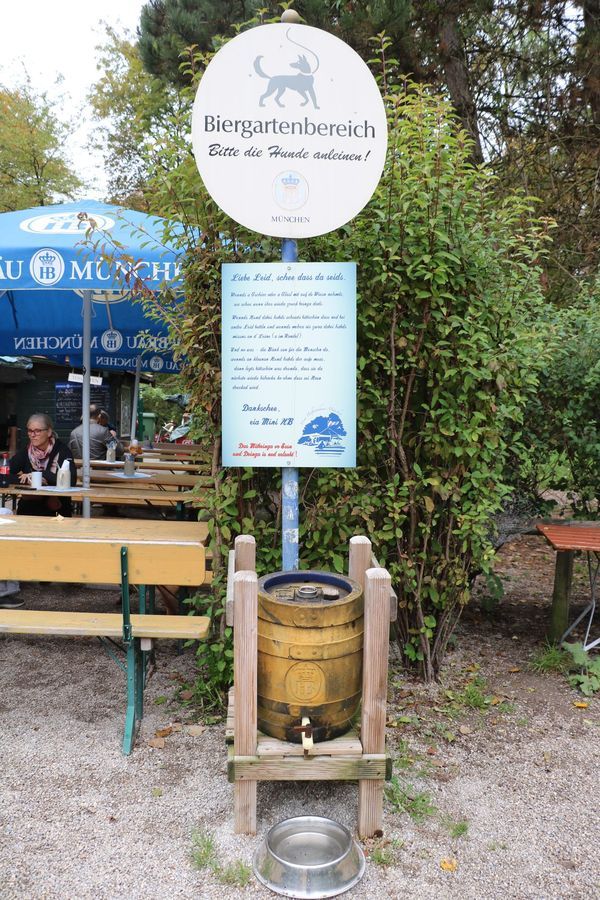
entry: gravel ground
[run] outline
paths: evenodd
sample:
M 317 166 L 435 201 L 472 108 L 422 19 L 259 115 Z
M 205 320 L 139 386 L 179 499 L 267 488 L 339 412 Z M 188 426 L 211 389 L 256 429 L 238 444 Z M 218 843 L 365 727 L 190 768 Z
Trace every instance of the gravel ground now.
M 211 834 L 221 870 L 238 860 L 248 865 L 264 831 L 282 818 L 306 813 L 326 815 L 356 829 L 357 787 L 339 783 L 260 784 L 257 838 L 233 835 L 233 788 L 227 783 L 223 724 L 194 728 L 194 713 L 177 698 L 182 685 L 193 677 L 193 654 L 159 642 L 156 671 L 147 689 L 146 712 L 137 746 L 128 759 L 120 751 L 124 711 L 123 678 L 113 663 L 92 640 L 0 636 L 2 751 L 2 785 L 0 789 L 0 897 L 4 900 L 53 898 L 149 900 L 175 898 L 274 897 L 251 876 L 246 887 L 223 883 L 224 873 L 191 865 L 192 833 Z M 405 679 L 394 664 L 390 682 L 389 743 L 403 800 L 385 803 L 384 837 L 365 846 L 368 859 L 365 877 L 347 898 L 473 898 L 586 898 L 600 895 L 598 786 L 600 782 L 600 699 L 592 699 L 586 709 L 573 705 L 580 700 L 560 674 L 535 674 L 527 663 L 542 644 L 553 573 L 553 555 L 538 538 L 524 538 L 504 546 L 498 563 L 507 594 L 493 617 L 484 616 L 476 602 L 459 627 L 441 685 L 429 689 Z M 28 608 L 78 608 L 82 588 L 28 584 L 22 590 Z M 85 608 L 114 611 L 117 597 L 114 591 L 86 590 Z M 159 730 L 175 726 L 160 749 L 149 744 Z

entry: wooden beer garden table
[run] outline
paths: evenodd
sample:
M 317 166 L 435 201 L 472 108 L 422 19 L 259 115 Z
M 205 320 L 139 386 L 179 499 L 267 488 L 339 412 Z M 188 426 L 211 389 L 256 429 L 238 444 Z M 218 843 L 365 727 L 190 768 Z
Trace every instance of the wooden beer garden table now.
M 179 461 L 178 459 L 168 460 L 161 459 L 157 456 L 156 458 L 136 459 L 135 464 L 137 469 L 143 472 L 160 472 L 178 474 L 182 473 L 195 474 L 206 474 L 208 467 L 206 463 L 200 462 Z M 92 470 L 107 471 L 118 471 L 123 469 L 123 460 L 118 460 L 114 462 L 110 462 L 106 460 L 90 460 L 90 466 Z M 74 459 L 75 464 L 79 471 L 84 461 L 80 459 Z
M 94 485 L 87 489 L 76 487 L 63 491 L 49 487 L 37 489 L 22 485 L 11 485 L 0 489 L 3 504 L 7 496 L 13 497 L 13 502 L 22 496 L 37 497 L 46 497 L 57 496 L 70 497 L 76 503 L 81 503 L 84 497 L 89 498 L 90 502 L 106 505 L 128 505 L 147 506 L 153 508 L 174 508 L 179 517 L 183 517 L 184 506 L 192 504 L 200 505 L 201 497 L 188 490 L 164 490 L 154 484 L 147 487 L 130 486 L 129 482 L 124 482 L 122 486 L 118 486 L 118 482 L 115 478 L 116 487 L 102 484 Z
M 600 525 L 565 524 L 537 524 L 537 529 L 557 552 L 550 628 L 549 636 L 552 641 L 561 643 L 587 615 L 588 619 L 583 645 L 585 651 L 600 645 L 600 638 L 590 640 L 590 633 L 596 605 L 596 587 L 600 566 Z M 571 625 L 568 624 L 574 553 L 581 552 L 586 554 L 589 580 L 590 600 L 587 606 Z
M 199 476 L 187 473 L 158 472 L 150 470 L 138 471 L 132 476 L 125 476 L 122 465 L 120 469 L 108 471 L 94 468 L 90 471 L 91 486 L 104 485 L 114 487 L 120 487 L 125 485 L 129 488 L 147 490 L 153 488 L 163 491 L 178 491 L 184 488 L 189 489 L 193 488 L 200 484 L 211 481 L 208 476 Z
M 162 460 L 175 460 L 205 463 L 210 462 L 211 455 L 205 448 L 200 445 L 194 444 L 181 444 L 163 442 L 156 443 L 150 448 L 142 448 L 137 452 L 149 457 L 153 454 Z M 127 442 L 122 442 L 125 447 L 127 447 Z
M 156 545 L 157 563 L 157 583 L 178 583 L 178 561 L 173 549 L 181 545 L 194 545 L 198 550 L 198 567 L 205 566 L 205 545 L 209 530 L 204 522 L 168 521 L 119 518 L 97 518 L 85 519 L 78 517 L 60 519 L 60 527 L 56 526 L 54 517 L 18 516 L 1 518 L 8 524 L 0 525 L 0 547 L 3 551 L 0 566 L 0 578 L 11 579 L 15 552 L 31 554 L 31 580 L 53 580 L 53 570 L 40 568 L 36 563 L 36 544 L 41 542 L 56 545 L 56 558 L 54 568 L 58 572 L 64 552 L 68 553 L 71 565 L 75 554 L 81 561 L 81 565 L 88 569 L 94 565 L 94 543 L 127 545 L 131 550 L 132 580 L 135 584 L 135 544 Z M 99 570 L 94 576 L 100 583 L 107 574 Z M 114 563 L 116 574 L 119 562 L 117 552 Z M 198 573 L 201 581 L 205 574 L 203 570 Z

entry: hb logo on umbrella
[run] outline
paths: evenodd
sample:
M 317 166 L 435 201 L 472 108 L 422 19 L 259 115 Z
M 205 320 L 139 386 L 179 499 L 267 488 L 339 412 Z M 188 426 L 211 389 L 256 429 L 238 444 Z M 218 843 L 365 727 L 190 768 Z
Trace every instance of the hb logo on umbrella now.
M 64 261 L 60 253 L 52 249 L 44 248 L 36 252 L 32 257 L 30 263 L 30 272 L 33 279 L 39 284 L 45 286 L 51 286 L 57 283 L 62 277 L 64 273 L 65 267 Z

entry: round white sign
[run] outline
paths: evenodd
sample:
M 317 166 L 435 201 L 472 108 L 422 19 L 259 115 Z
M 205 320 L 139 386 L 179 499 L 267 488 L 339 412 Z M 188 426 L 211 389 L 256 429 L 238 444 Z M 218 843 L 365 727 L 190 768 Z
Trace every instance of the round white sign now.
M 377 84 L 365 63 L 352 48 L 326 31 L 302 25 L 274 24 L 256 27 L 235 37 L 214 56 L 201 80 L 195 100 L 192 123 L 192 142 L 199 172 L 211 197 L 234 220 L 258 233 L 287 238 L 309 237 L 330 232 L 349 221 L 368 203 L 381 177 L 387 146 L 387 126 L 385 110 Z

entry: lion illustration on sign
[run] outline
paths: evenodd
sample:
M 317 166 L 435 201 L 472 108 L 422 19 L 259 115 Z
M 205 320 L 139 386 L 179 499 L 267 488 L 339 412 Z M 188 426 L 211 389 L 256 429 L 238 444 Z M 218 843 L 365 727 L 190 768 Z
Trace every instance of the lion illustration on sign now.
M 264 72 L 261 65 L 262 55 L 257 56 L 254 62 L 254 68 L 257 74 L 268 81 L 266 89 L 259 99 L 260 107 L 265 107 L 265 100 L 274 94 L 275 101 L 279 107 L 283 108 L 285 104 L 280 101 L 286 90 L 295 91 L 303 97 L 302 106 L 308 105 L 309 99 L 315 109 L 319 109 L 313 83 L 315 74 L 319 66 L 319 59 L 312 51 L 289 38 L 289 29 L 286 36 L 289 41 L 314 56 L 317 64 L 313 70 L 305 54 L 298 54 L 296 61 L 290 63 L 290 67 L 299 71 L 292 74 L 279 74 L 271 76 Z

